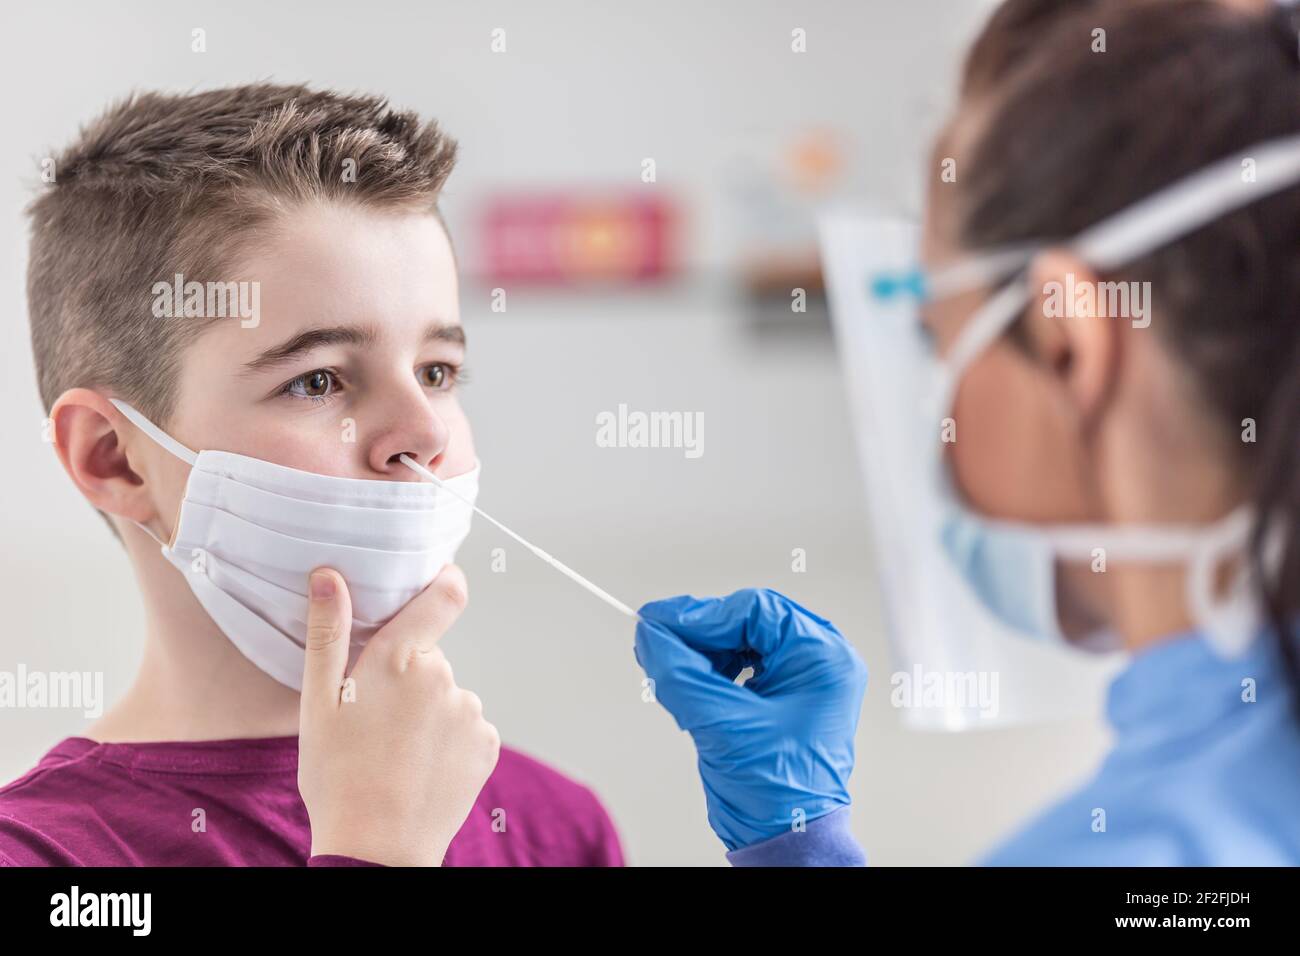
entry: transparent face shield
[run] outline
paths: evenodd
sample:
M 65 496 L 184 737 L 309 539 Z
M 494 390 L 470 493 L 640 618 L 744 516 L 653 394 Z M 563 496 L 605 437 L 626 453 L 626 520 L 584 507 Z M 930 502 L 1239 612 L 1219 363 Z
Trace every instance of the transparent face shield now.
M 978 598 L 945 544 L 952 510 L 937 463 L 937 410 L 948 407 L 964 370 L 1016 320 L 1030 300 L 1022 270 L 1044 243 L 980 254 L 928 274 L 918 267 L 919 227 L 907 222 L 841 211 L 822 217 L 823 264 L 865 482 L 886 625 L 897 668 L 891 676 L 891 700 L 909 726 L 957 730 L 1098 712 L 1103 684 L 1121 662 L 1116 654 L 1063 653 L 1059 643 L 1028 640 Z M 1230 155 L 1097 224 L 1071 241 L 1059 242 L 1102 275 L 1151 252 L 1220 217 L 1300 181 L 1300 137 L 1288 137 Z M 1189 560 L 1197 593 L 1188 595 L 1199 619 L 1221 612 L 1225 631 L 1240 633 L 1252 607 L 1211 608 L 1203 596 L 1212 563 L 1195 558 L 1205 540 L 1224 547 L 1240 545 L 1249 522 L 1236 513 L 1213 528 L 1024 527 L 1023 531 L 1060 555 L 1085 557 L 1099 535 L 1152 559 Z M 918 329 L 920 303 L 940 301 L 974 289 L 990 290 L 942 360 L 936 358 Z M 1010 576 L 998 586 L 1041 595 L 1045 582 Z
M 1061 654 L 1057 649 L 1028 641 L 992 616 L 966 586 L 942 545 L 943 505 L 933 486 L 933 444 L 938 440 L 925 409 L 933 408 L 940 369 L 918 329 L 916 303 L 901 295 L 880 296 L 870 289 L 868 275 L 915 276 L 914 292 L 923 294 L 915 260 L 920 228 L 911 223 L 836 214 L 822 223 L 823 264 L 866 491 L 871 535 L 886 628 L 895 667 L 887 688 L 903 722 L 918 729 L 963 730 L 1095 713 L 1103 684 L 1117 665 L 1102 658 Z

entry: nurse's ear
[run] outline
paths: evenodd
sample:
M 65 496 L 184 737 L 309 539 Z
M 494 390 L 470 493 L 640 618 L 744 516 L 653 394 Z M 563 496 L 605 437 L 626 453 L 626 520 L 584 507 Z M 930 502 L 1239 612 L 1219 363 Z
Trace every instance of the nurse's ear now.
M 147 524 L 157 516 L 152 490 L 130 461 L 124 437 L 133 428 L 102 394 L 86 388 L 73 388 L 65 392 L 55 401 L 50 414 L 53 445 L 62 465 L 85 498 L 99 511 Z
M 1024 320 L 1025 345 L 1041 365 L 1057 376 L 1076 408 L 1081 423 L 1086 430 L 1096 423 L 1112 397 L 1117 380 L 1122 337 L 1120 333 L 1125 317 L 1109 315 L 1109 297 L 1099 289 L 1097 276 L 1089 265 L 1067 250 L 1049 249 L 1036 256 L 1029 267 L 1027 280 L 1032 294 L 1031 303 Z

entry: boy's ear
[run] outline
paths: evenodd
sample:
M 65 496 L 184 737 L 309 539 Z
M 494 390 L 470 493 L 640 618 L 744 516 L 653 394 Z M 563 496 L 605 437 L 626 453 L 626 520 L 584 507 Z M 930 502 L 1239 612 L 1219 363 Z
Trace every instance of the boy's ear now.
M 103 512 L 146 524 L 156 517 L 157 511 L 147 483 L 132 467 L 127 454 L 125 440 L 132 427 L 127 420 L 102 394 L 86 388 L 74 388 L 63 393 L 55 402 L 50 413 L 53 429 L 53 444 L 60 460 L 70 477 L 90 503 Z

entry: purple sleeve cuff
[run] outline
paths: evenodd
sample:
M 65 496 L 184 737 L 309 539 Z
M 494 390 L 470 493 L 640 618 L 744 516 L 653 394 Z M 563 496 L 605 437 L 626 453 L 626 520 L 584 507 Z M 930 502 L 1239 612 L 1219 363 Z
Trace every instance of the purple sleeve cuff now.
M 307 862 L 307 867 L 381 867 L 385 865 L 347 856 L 326 854 L 310 856 Z
M 808 823 L 804 832 L 791 831 L 770 839 L 726 853 L 727 859 L 733 866 L 758 867 L 854 867 L 867 865 L 865 854 L 849 829 L 850 807 L 844 806 Z

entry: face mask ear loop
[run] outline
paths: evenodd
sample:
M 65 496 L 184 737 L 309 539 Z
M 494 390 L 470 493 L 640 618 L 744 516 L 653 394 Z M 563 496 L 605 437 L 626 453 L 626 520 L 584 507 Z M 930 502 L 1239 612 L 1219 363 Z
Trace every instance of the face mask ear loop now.
M 1204 631 L 1204 637 L 1221 655 L 1232 658 L 1241 655 L 1253 637 L 1258 620 L 1255 605 L 1255 576 L 1244 552 L 1249 539 L 1254 512 L 1247 506 L 1243 506 L 1227 516 L 1193 557 L 1188 568 L 1186 583 L 1186 599 L 1194 620 Z M 1225 598 L 1217 598 L 1216 573 L 1223 562 L 1233 556 L 1235 552 L 1239 553 L 1243 563 L 1228 583 Z
M 155 425 L 139 412 L 126 402 L 114 398 L 109 400 L 125 417 L 163 449 L 192 466 L 196 463 L 198 457 L 196 453 L 173 438 Z
M 939 382 L 937 390 L 936 409 L 941 419 L 951 415 L 962 376 L 971 363 L 991 345 L 1020 316 L 1029 298 L 1023 283 L 1016 281 L 1002 288 L 973 315 L 959 334 L 950 352 L 940 363 Z
M 149 527 L 140 522 L 130 519 L 134 524 L 158 544 L 161 550 L 164 552 L 169 551 L 170 545 L 157 536 Z
M 981 354 L 1020 316 L 1028 301 L 1028 294 L 1022 282 L 1016 281 L 1002 288 L 978 310 L 958 336 L 944 362 L 954 389 L 969 365 Z
M 113 397 L 110 402 L 131 422 L 153 441 L 165 450 L 193 467 L 197 461 L 197 453 L 177 441 L 150 421 L 137 410 L 127 403 Z M 134 523 L 159 545 L 164 554 L 171 548 L 170 543 L 162 540 L 150 528 L 132 519 Z

